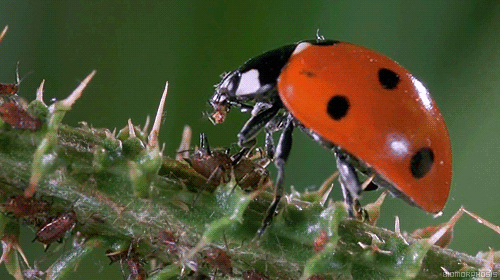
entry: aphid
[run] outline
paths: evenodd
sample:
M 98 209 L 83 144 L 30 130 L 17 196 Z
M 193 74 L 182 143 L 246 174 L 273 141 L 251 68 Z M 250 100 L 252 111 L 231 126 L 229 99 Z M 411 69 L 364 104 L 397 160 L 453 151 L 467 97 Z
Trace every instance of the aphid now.
M 166 230 L 161 230 L 163 231 L 158 232 L 157 237 L 158 242 L 166 248 L 168 254 L 173 254 L 177 252 L 178 250 L 177 242 L 176 238 L 170 231 Z
M 232 268 L 232 266 L 230 258 L 225 251 L 219 248 L 209 248 L 207 252 L 206 253 L 206 261 L 213 266 L 224 273 L 226 275 L 233 275 Z
M 110 250 L 106 250 L 106 256 L 111 260 L 111 264 L 115 262 L 119 262 L 122 266 L 124 262 L 129 271 L 129 275 L 128 279 L 133 280 L 141 280 L 146 279 L 147 275 L 144 269 L 138 254 L 136 252 L 132 246 L 128 251 L 116 251 L 114 252 Z M 122 270 L 123 273 L 123 267 Z
M 46 224 L 37 231 L 34 241 L 36 240 L 44 244 L 49 245 L 56 241 L 61 240 L 65 233 L 75 226 L 77 219 L 75 211 L 69 211 L 58 216 L 51 221 Z
M 317 34 L 317 39 L 302 41 L 269 51 L 249 60 L 237 69 L 225 75 L 209 101 L 214 109 L 214 123 L 223 123 L 227 111 L 234 106 L 245 112 L 251 112 L 251 116 L 237 135 L 238 143 L 244 150 L 253 147 L 259 132 L 265 129 L 267 153 L 274 161 L 278 172 L 275 188 L 275 198 L 259 231 L 260 235 L 271 222 L 284 191 L 284 168 L 291 150 L 293 129 L 298 127 L 320 144 L 334 152 L 345 202 L 351 217 L 362 218 L 364 211 L 360 208 L 359 200 L 362 190 L 355 168 L 367 174 L 376 173 L 374 183 L 389 190 L 393 195 L 428 212 L 436 214 L 442 211 L 447 200 L 451 183 L 451 166 L 452 156 L 449 135 L 441 113 L 423 84 L 399 64 L 378 52 L 349 43 L 327 40 Z M 277 131 L 283 131 L 275 152 L 272 143 L 272 134 Z
M 43 124 L 41 120 L 32 116 L 25 110 L 17 104 L 13 103 L 4 103 L 0 105 L 0 116 L 4 122 L 8 123 L 8 124 L 15 129 L 34 131 L 39 130 Z
M 5 95 L 13 95 L 17 93 L 19 88 L 18 84 L 6 84 L 0 83 L 0 94 Z
M 17 195 L 15 196 L 11 196 L 3 206 L 4 210 L 11 213 L 15 216 L 19 218 L 28 217 L 44 214 L 49 210 L 49 204 L 45 201 L 37 199 L 33 197 L 29 198 L 25 198 L 23 195 Z
M 324 248 L 327 244 L 329 240 L 329 239 L 325 230 L 321 230 L 318 236 L 315 238 L 313 246 L 314 248 L 314 252 L 317 253 L 323 250 Z
M 212 151 L 209 146 L 208 139 L 203 132 L 200 136 L 200 147 L 198 151 L 185 160 L 201 175 L 207 178 L 206 187 L 213 189 L 221 183 L 228 183 L 233 173 L 236 181 L 236 183 L 244 190 L 251 191 L 271 184 L 271 180 L 269 174 L 264 165 L 261 165 L 247 157 L 239 154 L 234 156 L 242 156 L 237 162 L 228 152 Z
M 19 85 L 21 81 L 19 77 L 19 61 L 18 64 L 16 68 L 16 83 L 14 84 L 8 84 L 0 83 L 0 95 L 11 96 L 17 94 L 17 93 L 19 89 Z
M 146 273 L 142 265 L 138 259 L 139 258 L 132 257 L 128 257 L 123 260 L 125 263 L 130 273 L 129 275 L 129 279 L 134 280 L 142 280 L 146 279 Z

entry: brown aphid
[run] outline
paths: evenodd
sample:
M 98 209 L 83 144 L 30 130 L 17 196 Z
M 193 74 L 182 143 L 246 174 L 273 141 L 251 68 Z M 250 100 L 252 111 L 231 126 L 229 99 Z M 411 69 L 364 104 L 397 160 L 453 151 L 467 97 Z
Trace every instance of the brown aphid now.
M 138 259 L 136 258 L 127 258 L 123 261 L 125 262 L 130 273 L 128 279 L 135 280 L 142 280 L 146 279 L 147 276 L 145 271 L 142 265 Z
M 30 115 L 28 112 L 18 105 L 14 103 L 4 103 L 0 105 L 0 116 L 3 121 L 7 123 L 15 129 L 27 130 L 31 131 L 35 131 L 40 129 L 42 125 L 42 121 L 41 120 Z
M 16 68 L 16 83 L 14 84 L 8 84 L 0 83 L 0 95 L 8 96 L 12 96 L 16 94 L 19 90 L 19 86 L 21 79 L 20 81 L 19 74 L 19 61 Z
M 176 238 L 171 232 L 167 230 L 163 230 L 163 231 L 158 232 L 157 237 L 158 243 L 166 247 L 167 253 L 172 254 L 176 253 L 178 250 L 177 242 Z
M 315 238 L 313 246 L 314 248 L 314 252 L 317 253 L 323 250 L 324 248 L 327 244 L 329 240 L 329 239 L 326 232 L 327 231 L 321 230 L 318 236 Z
M 32 197 L 30 198 L 26 198 L 22 195 L 18 195 L 14 196 L 11 196 L 3 206 L 4 210 L 11 213 L 18 218 L 31 217 L 44 214 L 48 212 L 49 208 L 48 202 L 36 199 Z
M 60 215 L 52 220 L 39 229 L 34 240 L 36 240 L 44 244 L 49 245 L 54 242 L 60 240 L 67 231 L 74 227 L 77 221 L 76 213 L 74 211 L 70 211 Z
M 225 251 L 219 248 L 210 248 L 206 253 L 206 255 L 205 260 L 210 264 L 216 268 L 221 271 L 226 275 L 233 275 L 232 270 L 232 266 L 230 258 Z
M 6 84 L 0 83 L 0 94 L 5 95 L 13 95 L 17 93 L 19 89 L 19 85 L 17 83 L 15 84 Z
M 270 184 L 271 180 L 268 171 L 262 166 L 256 163 L 250 159 L 244 156 L 235 161 L 230 154 L 217 151 L 213 151 L 210 149 L 206 135 L 203 132 L 200 136 L 200 149 L 185 160 L 190 164 L 192 168 L 207 179 L 205 188 L 212 190 L 220 184 L 229 182 L 233 173 L 238 185 L 243 189 L 249 191 L 255 190 L 263 186 Z
M 106 255 L 111 261 L 110 265 L 115 262 L 119 262 L 121 264 L 125 263 L 130 273 L 127 279 L 134 280 L 141 280 L 146 279 L 147 275 L 140 260 L 138 254 L 132 249 L 128 251 L 118 251 L 114 252 L 110 250 L 106 251 Z
M 250 270 L 243 272 L 242 277 L 245 280 L 269 280 L 269 278 L 265 275 L 255 270 Z

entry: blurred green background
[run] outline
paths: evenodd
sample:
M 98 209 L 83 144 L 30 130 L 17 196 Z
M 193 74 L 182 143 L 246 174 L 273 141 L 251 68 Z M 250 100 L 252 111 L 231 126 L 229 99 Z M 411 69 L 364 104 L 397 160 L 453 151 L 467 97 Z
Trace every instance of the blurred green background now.
M 299 40 L 314 38 L 317 28 L 327 38 L 351 42 L 374 49 L 398 61 L 426 84 L 441 110 L 450 132 L 453 148 L 453 180 L 451 194 L 443 216 L 437 219 L 396 199 L 389 198 L 384 205 L 379 225 L 393 229 L 395 216 L 400 216 L 402 230 L 410 232 L 417 228 L 444 222 L 462 205 L 494 223 L 500 224 L 499 212 L 500 112 L 500 1 L 437 1 L 428 1 L 120 1 L 1 1 L 0 6 L 0 27 L 9 24 L 9 32 L 0 44 L 0 82 L 14 82 L 16 62 L 20 61 L 20 75 L 24 77 L 19 94 L 31 100 L 40 81 L 45 78 L 45 100 L 65 98 L 92 69 L 97 69 L 97 75 L 65 119 L 66 123 L 74 125 L 83 120 L 96 127 L 122 128 L 130 117 L 135 124 L 143 124 L 147 115 L 154 115 L 166 80 L 170 82 L 165 121 L 159 138 L 166 143 L 166 154 L 173 155 L 179 143 L 183 126 L 188 124 L 193 128 L 194 142 L 198 141 L 198 133 L 206 131 L 213 146 L 228 146 L 235 141 L 237 133 L 248 115 L 232 112 L 223 126 L 213 126 L 201 113 L 209 110 L 205 101 L 213 94 L 213 85 L 219 82 L 219 75 L 238 66 L 247 59 L 267 50 Z M 297 130 L 294 145 L 287 168 L 286 184 L 300 189 L 317 186 L 335 170 L 333 156 Z M 500 236 L 465 216 L 458 224 L 451 248 L 474 255 L 489 248 L 500 250 Z M 107 266 L 107 258 L 96 256 L 78 271 L 91 270 L 94 279 L 123 279 L 118 265 Z M 28 243 L 30 255 L 43 255 L 41 245 Z M 372 202 L 379 193 L 363 196 L 363 203 Z M 23 232 L 26 241 L 33 238 L 33 232 Z M 333 194 L 336 200 L 342 198 L 338 188 Z M 40 261 L 41 268 L 45 268 L 50 262 Z M 0 273 L 2 279 L 7 273 L 2 266 Z

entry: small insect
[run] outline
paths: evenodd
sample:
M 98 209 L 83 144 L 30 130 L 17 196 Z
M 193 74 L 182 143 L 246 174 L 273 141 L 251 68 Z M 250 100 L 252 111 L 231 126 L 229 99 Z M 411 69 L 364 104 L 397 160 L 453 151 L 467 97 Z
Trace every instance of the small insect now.
M 159 232 L 158 233 L 156 237 L 157 237 L 158 242 L 166 248 L 168 254 L 172 254 L 177 253 L 178 249 L 176 237 L 169 231 L 167 230 L 163 230 Z
M 32 241 L 36 240 L 44 244 L 49 245 L 56 241 L 60 241 L 66 232 L 68 231 L 76 225 L 77 221 L 76 213 L 73 211 L 69 211 L 58 216 L 51 221 L 47 223 L 43 226 L 37 231 L 35 239 Z M 45 248 L 48 249 L 48 246 Z
M 265 164 L 259 164 L 248 157 L 240 154 L 232 156 L 227 152 L 211 151 L 206 135 L 203 132 L 200 136 L 200 146 L 199 150 L 189 157 L 185 159 L 196 171 L 207 179 L 206 186 L 202 188 L 208 188 L 212 189 L 222 183 L 227 183 L 231 180 L 231 176 L 234 174 L 236 182 L 243 190 L 250 191 L 258 189 L 267 186 L 271 184 L 271 180 L 268 172 L 265 168 Z M 237 161 L 234 157 L 240 157 Z
M 134 280 L 143 280 L 147 278 L 146 272 L 138 259 L 133 257 L 129 257 L 124 259 L 124 261 L 130 273 L 129 275 L 129 279 Z
M 118 251 L 114 252 L 110 250 L 106 251 L 106 256 L 111 260 L 111 264 L 115 262 L 119 262 L 121 266 L 124 262 L 129 271 L 129 275 L 127 279 L 134 280 L 142 280 L 146 279 L 147 275 L 144 269 L 141 261 L 137 253 L 131 245 L 130 249 L 126 251 Z M 122 266 L 122 273 L 124 273 L 123 268 Z
M 452 157 L 449 135 L 441 113 L 423 84 L 395 61 L 375 51 L 349 43 L 328 40 L 318 35 L 316 40 L 305 40 L 266 52 L 245 62 L 242 66 L 224 76 L 209 101 L 214 109 L 213 123 L 222 123 L 231 107 L 237 107 L 243 112 L 250 112 L 251 116 L 237 135 L 238 143 L 244 150 L 253 147 L 260 131 L 265 130 L 267 154 L 272 156 L 278 172 L 275 187 L 275 198 L 270 207 L 259 233 L 263 233 L 272 220 L 284 191 L 284 169 L 291 150 L 293 129 L 297 127 L 323 146 L 334 152 L 345 202 L 350 216 L 361 219 L 365 214 L 359 203 L 359 198 L 363 190 L 355 168 L 368 175 L 376 174 L 374 183 L 389 190 L 393 195 L 430 213 L 437 214 L 441 212 L 447 200 L 451 183 L 452 169 L 451 165 Z M 272 134 L 277 131 L 283 131 L 275 151 Z
M 27 111 L 17 104 L 13 103 L 4 103 L 0 105 L 0 116 L 4 122 L 8 123 L 12 128 L 17 129 L 33 131 L 37 131 L 41 128 L 43 124 L 41 120 L 30 115 Z
M 11 96 L 16 95 L 19 89 L 19 85 L 21 81 L 19 77 L 19 61 L 16 68 L 16 83 L 14 84 L 8 84 L 0 83 L 0 95 L 9 96 Z
M 18 84 L 6 84 L 0 83 L 0 94 L 5 95 L 13 95 L 17 93 L 19 88 Z
M 11 196 L 3 206 L 4 210 L 11 213 L 18 218 L 31 217 L 47 213 L 49 209 L 49 205 L 47 201 L 39 200 L 33 197 L 29 198 L 26 198 L 22 195 L 17 195 L 15 196 Z
M 255 270 L 250 270 L 243 272 L 242 277 L 245 280 L 269 280 L 269 278 L 265 275 Z
M 232 266 L 230 258 L 226 252 L 225 250 L 218 248 L 209 248 L 207 252 L 206 253 L 206 261 L 213 266 L 224 273 L 226 275 L 233 275 L 232 268 Z
M 329 239 L 325 230 L 321 230 L 318 236 L 315 238 L 313 246 L 314 248 L 314 252 L 317 253 L 323 250 L 324 248 L 327 244 L 329 240 Z

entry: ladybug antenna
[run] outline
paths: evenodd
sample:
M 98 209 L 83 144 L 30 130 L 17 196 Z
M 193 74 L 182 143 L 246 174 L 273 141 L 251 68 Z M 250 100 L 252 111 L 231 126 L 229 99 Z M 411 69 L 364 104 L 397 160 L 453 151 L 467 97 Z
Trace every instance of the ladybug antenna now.
M 325 41 L 325 37 L 321 34 L 319 29 L 318 27 L 316 34 L 316 38 L 317 42 L 321 42 Z
M 212 155 L 208 141 L 208 139 L 205 133 L 201 133 L 200 136 L 200 150 L 204 153 L 208 155 Z

